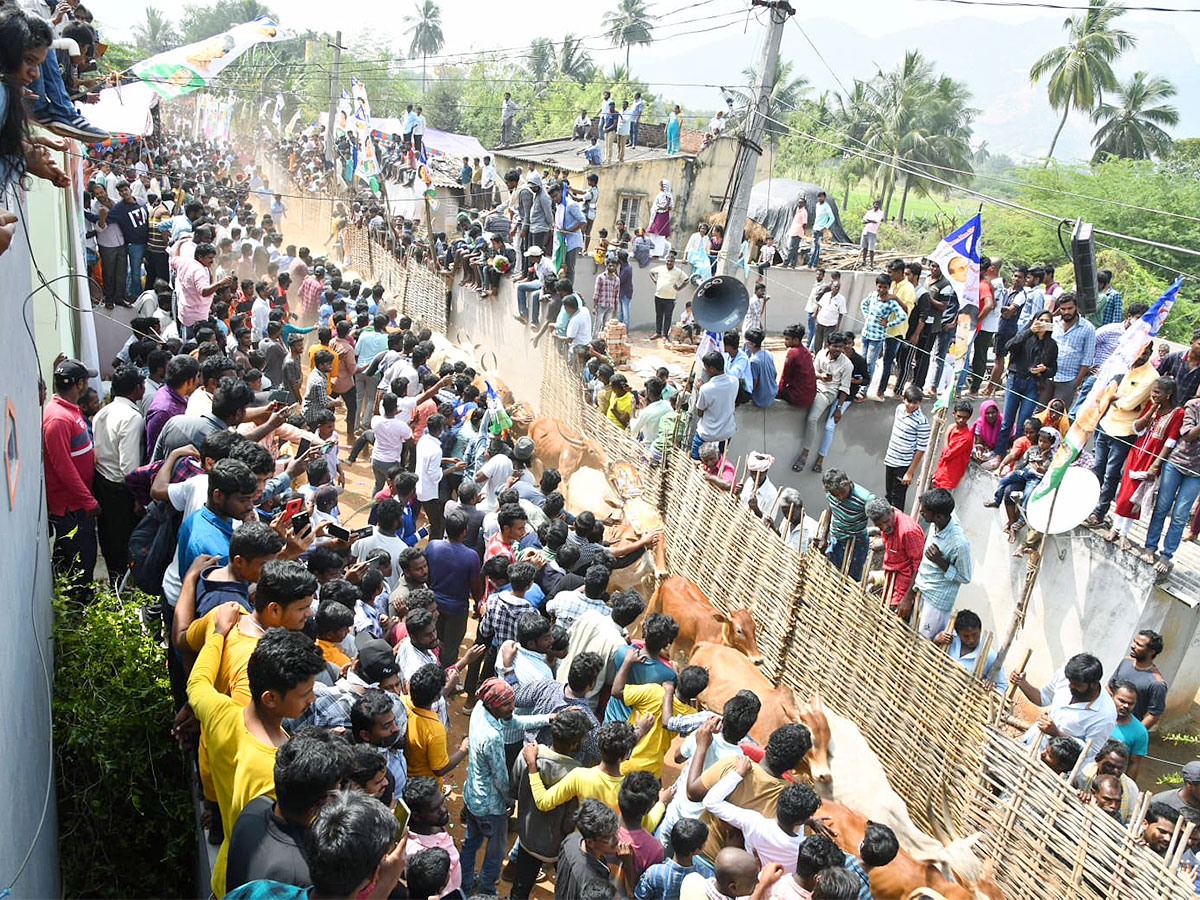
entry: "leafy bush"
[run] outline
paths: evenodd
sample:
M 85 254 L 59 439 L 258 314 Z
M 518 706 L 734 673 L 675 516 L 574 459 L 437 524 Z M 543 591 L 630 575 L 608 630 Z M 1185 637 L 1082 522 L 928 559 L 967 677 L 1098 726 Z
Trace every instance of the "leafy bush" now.
M 53 710 L 63 891 L 66 897 L 141 897 L 190 896 L 195 832 L 185 757 L 169 735 L 174 712 L 163 651 L 155 638 L 144 630 L 139 615 L 141 603 L 150 599 L 137 593 L 120 598 L 98 584 L 94 602 L 86 606 L 71 599 L 60 582 L 55 593 L 55 665 Z

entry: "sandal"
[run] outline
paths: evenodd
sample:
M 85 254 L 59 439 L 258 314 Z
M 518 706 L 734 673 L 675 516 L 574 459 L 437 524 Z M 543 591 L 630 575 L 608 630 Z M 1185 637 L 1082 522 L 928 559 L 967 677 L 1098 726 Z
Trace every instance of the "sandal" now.
M 994 509 L 999 507 L 1001 504 L 993 499 L 984 501 L 983 505 L 985 508 Z
M 803 472 L 807 461 L 807 453 L 803 453 L 792 463 L 792 471 L 799 473 Z
M 814 463 L 810 470 L 814 473 L 822 473 L 822 463 L 818 461 Z
M 1083 527 L 1094 528 L 1101 527 L 1103 524 L 1103 519 L 1095 514 L 1093 513 L 1088 516 L 1082 523 Z

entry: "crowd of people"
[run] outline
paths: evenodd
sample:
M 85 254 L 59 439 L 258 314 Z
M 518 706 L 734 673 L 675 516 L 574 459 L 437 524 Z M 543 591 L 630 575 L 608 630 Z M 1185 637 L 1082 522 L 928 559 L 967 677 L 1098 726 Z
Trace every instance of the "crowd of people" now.
M 75 358 L 57 359 L 43 417 L 46 491 L 57 568 L 74 574 L 73 594 L 87 602 L 100 553 L 109 579 L 157 594 L 180 741 L 195 752 L 210 842 L 220 846 L 211 886 L 216 896 L 428 897 L 493 895 L 510 879 L 509 897 L 524 900 L 551 869 L 556 898 L 870 898 L 872 873 L 900 852 L 895 833 L 876 822 L 850 847 L 824 824 L 805 760 L 814 737 L 802 723 L 780 725 L 762 746 L 749 737 L 764 699 L 744 689 L 715 711 L 699 704 L 711 673 L 672 656 L 681 624 L 620 583 L 623 571 L 662 538 L 607 542 L 603 511 L 567 512 L 560 470 L 535 463 L 539 449 L 478 370 L 439 351 L 439 337 L 397 312 L 384 289 L 343 272 L 342 229 L 359 224 L 392 249 L 494 297 L 504 276 L 517 279 L 517 314 L 564 346 L 586 387 L 584 400 L 642 441 L 651 465 L 675 447 L 798 551 L 815 544 L 855 580 L 878 555 L 877 588 L 895 611 L 971 671 L 982 651 L 980 616 L 955 604 L 974 566 L 953 493 L 972 460 L 1002 475 L 992 506 L 1004 506 L 1013 542 L 1024 525 L 1022 506 L 1107 355 L 1142 309 L 1104 283 L 1098 328 L 1044 266 L 1014 267 L 1007 282 L 999 259 L 984 259 L 979 307 L 963 310 L 937 264 L 892 260 L 865 301 L 857 334 L 836 274 L 820 270 L 818 233 L 808 262 L 818 273 L 804 321 L 782 329 L 787 354 L 778 373 L 767 343 L 767 268 L 778 260 L 768 241 L 744 325 L 707 341 L 692 379 L 660 370 L 635 390 L 597 333 L 609 318 L 629 325 L 633 266 L 653 267 L 657 338 L 668 337 L 679 291 L 711 269 L 724 234 L 699 228 L 682 261 L 654 241 L 669 235 L 670 190 L 649 231 L 594 228 L 599 175 L 573 188 L 566 173 L 462 168 L 480 207 L 459 215 L 453 236 L 392 215 L 372 196 L 341 198 L 324 248 L 299 245 L 290 236 L 285 186 L 273 187 L 243 147 L 169 138 L 92 150 L 87 160 L 89 260 L 103 305 L 132 307 L 131 334 L 113 361 L 106 399 L 91 386 L 99 373 Z M 1092 454 L 1103 494 L 1088 524 L 1100 528 L 1116 503 L 1109 539 L 1128 549 L 1131 522 L 1149 517 L 1144 559 L 1166 578 L 1200 486 L 1200 331 L 1189 349 L 1153 360 L 1151 348 L 1123 378 Z M 1025 736 L 1055 773 L 1076 772 L 1082 794 L 1123 823 L 1132 817 L 1149 732 L 1165 709 L 1161 635 L 1143 630 L 1107 682 L 1097 658 L 1078 653 L 1043 688 L 985 658 L 982 669 L 999 691 L 1012 685 L 1043 712 Z M 819 529 L 796 491 L 770 484 L 771 456 L 752 453 L 742 474 L 725 457 L 739 405 L 781 403 L 806 411 L 792 468 L 821 474 L 829 525 Z M 885 460 L 886 497 L 877 497 L 825 458 L 850 403 L 897 399 Z M 969 361 L 960 402 L 914 519 L 905 510 L 932 438 L 922 401 L 941 383 L 954 323 L 964 310 L 978 327 Z M 1141 826 L 1148 846 L 1163 853 L 1177 819 L 1200 822 L 1200 763 L 1187 764 L 1182 787 L 1157 794 Z M 279 146 L 294 185 L 323 190 L 331 178 L 315 134 Z M 373 479 L 368 525 L 349 528 L 346 470 L 368 453 Z M 0 9 L 0 34 L 25 28 L 22 46 L 49 46 L 34 18 Z M 637 120 L 605 98 L 617 152 L 637 143 Z M 59 177 L 35 143 L 24 142 L 15 172 Z M 465 831 L 457 841 L 447 803 L 458 788 Z M 452 709 L 469 714 L 466 738 L 453 742 Z M 583 277 L 594 278 L 590 301 L 575 289 Z

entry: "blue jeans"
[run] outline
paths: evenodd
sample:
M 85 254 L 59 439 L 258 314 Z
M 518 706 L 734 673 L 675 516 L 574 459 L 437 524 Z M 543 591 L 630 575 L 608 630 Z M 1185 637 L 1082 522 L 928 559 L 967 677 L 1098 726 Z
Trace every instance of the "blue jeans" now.
M 617 318 L 628 330 L 631 326 L 630 313 L 632 298 L 618 298 Z
M 699 449 L 702 444 L 707 442 L 697 432 L 693 436 L 690 451 L 690 457 L 695 460 L 700 460 Z M 721 454 L 725 453 L 727 446 L 728 440 L 724 440 L 716 442 Z
M 1107 513 L 1120 485 L 1125 462 L 1132 447 L 1132 438 L 1111 437 L 1102 427 L 1097 427 L 1094 433 L 1093 460 L 1092 472 L 1100 482 L 1101 490 L 1097 504 L 1091 513 L 1098 518 L 1103 518 Z
M 937 344 L 937 365 L 933 387 L 934 391 L 940 391 L 940 386 L 946 362 L 949 346 L 953 342 L 955 335 L 955 327 L 952 325 L 949 330 L 944 330 L 939 334 Z
M 998 487 L 993 496 L 993 501 L 998 504 L 1010 502 L 1011 495 L 1016 492 L 1021 492 L 1027 496 L 1030 482 L 1036 487 L 1042 476 L 1025 467 L 1013 471 L 1001 478 Z
M 1001 458 L 1006 454 L 1013 439 L 1014 433 L 1019 434 L 1025 420 L 1035 412 L 1037 400 L 1037 383 L 1035 378 L 1010 374 L 1006 386 L 1002 423 L 996 449 Z
M 856 581 L 860 579 L 869 548 L 868 535 L 864 532 L 851 538 L 837 538 L 830 536 L 828 548 L 826 552 L 827 558 L 841 569 L 848 548 L 852 540 L 854 545 L 847 574 L 850 578 Z
M 478 817 L 465 809 L 466 832 L 461 851 L 462 887 L 465 894 L 469 896 L 473 894 L 494 895 L 507 845 L 507 814 L 501 814 Z M 475 863 L 478 851 L 486 839 L 487 845 L 477 883 L 475 875 Z
M 40 75 L 30 85 L 30 90 L 39 96 L 32 103 L 34 117 L 38 119 L 71 120 L 80 115 L 67 94 L 55 53 L 52 49 L 47 55 L 40 68 Z
M 868 370 L 866 382 L 863 386 L 864 392 L 869 389 L 873 379 L 876 364 L 881 352 L 884 348 L 886 340 L 871 340 L 863 339 L 863 353 L 866 359 Z
M 812 351 L 815 339 L 815 332 L 816 322 L 815 313 L 811 313 L 807 315 L 807 323 L 806 332 L 807 336 L 806 343 L 809 350 Z
M 877 391 L 881 397 L 887 389 L 894 365 L 898 369 L 897 390 L 901 389 L 904 376 L 903 366 L 897 359 L 903 341 L 898 337 L 888 337 L 885 342 L 885 347 L 883 355 L 883 369 Z
M 538 296 L 541 286 L 539 281 L 531 281 L 517 284 L 516 289 L 518 312 L 521 316 L 529 316 L 529 300 L 526 295 L 533 294 L 533 310 L 531 320 L 532 324 L 538 325 L 540 300 Z
M 630 148 L 636 147 L 637 143 L 639 123 L 636 119 L 630 123 L 630 132 L 628 144 Z
M 1069 420 L 1073 423 L 1077 417 L 1078 413 L 1095 383 L 1096 377 L 1094 373 L 1088 375 L 1080 386 L 1075 401 L 1069 411 Z
M 833 415 L 833 407 L 826 419 L 824 432 L 818 453 L 818 456 L 823 458 L 827 455 L 830 448 L 837 425 Z M 843 415 L 852 403 L 848 400 L 842 404 L 841 409 Z
M 126 247 L 128 258 L 128 276 L 126 288 L 126 294 L 128 298 L 136 298 L 143 292 L 143 283 L 142 266 L 146 251 L 146 244 L 127 243 Z
M 820 253 L 821 231 L 814 227 L 813 232 L 813 242 L 811 252 L 808 261 L 808 266 L 816 268 L 819 263 Z
M 1191 509 L 1200 491 L 1200 476 L 1186 475 L 1169 460 L 1162 467 L 1158 495 L 1147 532 L 1146 547 L 1153 551 L 1157 551 L 1159 539 L 1169 511 L 1171 518 L 1171 523 L 1167 531 L 1162 550 L 1163 556 L 1172 557 L 1178 549 L 1184 529 L 1189 520 Z

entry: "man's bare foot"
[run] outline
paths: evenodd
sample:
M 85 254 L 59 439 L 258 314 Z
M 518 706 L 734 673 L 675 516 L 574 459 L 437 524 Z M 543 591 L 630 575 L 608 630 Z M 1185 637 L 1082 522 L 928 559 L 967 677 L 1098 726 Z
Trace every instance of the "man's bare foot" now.
M 1131 550 L 1133 546 L 1127 537 L 1121 537 L 1120 541 L 1118 546 L 1121 551 L 1127 552 Z

